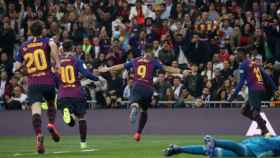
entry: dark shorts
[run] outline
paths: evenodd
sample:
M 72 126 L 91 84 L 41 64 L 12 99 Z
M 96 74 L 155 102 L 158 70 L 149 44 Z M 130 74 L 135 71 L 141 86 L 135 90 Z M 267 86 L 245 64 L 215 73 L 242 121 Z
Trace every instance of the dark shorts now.
M 69 108 L 69 110 L 71 114 L 75 114 L 77 116 L 81 116 L 85 115 L 87 108 L 87 101 L 85 99 L 79 98 L 62 98 L 57 101 L 58 108 L 62 110 L 62 113 L 64 108 Z
M 149 87 L 145 86 L 137 85 L 133 85 L 132 90 L 131 97 L 130 99 L 131 103 L 135 103 L 135 102 L 139 104 L 143 110 L 147 110 L 152 100 L 153 93 L 153 89 Z
M 251 107 L 251 111 L 252 110 L 260 111 L 261 109 L 261 105 L 262 105 L 261 103 L 264 99 L 265 101 L 266 95 L 265 91 L 251 91 L 253 92 L 249 92 L 249 99 L 248 99 L 250 107 Z
M 55 99 L 55 94 L 56 96 L 55 90 L 55 86 L 53 85 L 30 85 L 28 88 L 27 97 L 28 95 L 27 99 L 28 105 L 31 105 L 37 102 L 52 101 L 56 100 Z

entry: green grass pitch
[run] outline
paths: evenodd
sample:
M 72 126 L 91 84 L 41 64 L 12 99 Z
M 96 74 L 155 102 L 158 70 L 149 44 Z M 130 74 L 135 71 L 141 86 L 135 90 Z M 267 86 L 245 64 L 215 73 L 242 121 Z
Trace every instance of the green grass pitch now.
M 138 143 L 133 140 L 131 136 L 127 136 L 123 135 L 119 136 L 101 136 L 99 135 L 95 136 L 88 136 L 88 142 L 89 150 L 81 151 L 79 147 L 79 136 L 63 136 L 61 141 L 58 143 L 53 142 L 49 137 L 45 137 L 45 141 L 46 153 L 43 155 L 39 155 L 35 153 L 34 142 L 34 137 L 0 137 L 0 158 L 164 158 L 162 151 L 166 146 L 170 144 L 187 145 L 198 144 L 202 144 L 202 136 L 179 136 L 157 135 L 143 135 L 142 141 Z M 196 156 L 184 154 L 179 155 L 173 157 L 175 158 L 205 158 L 205 156 Z M 237 141 L 243 138 L 239 136 L 220 136 L 217 138 L 223 138 L 237 140 Z

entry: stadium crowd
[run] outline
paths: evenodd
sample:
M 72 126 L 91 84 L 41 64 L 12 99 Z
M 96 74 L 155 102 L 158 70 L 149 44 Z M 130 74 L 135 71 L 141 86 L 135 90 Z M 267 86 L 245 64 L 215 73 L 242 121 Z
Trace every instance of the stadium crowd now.
M 3 103 L 0 108 L 11 109 L 26 109 L 26 79 L 22 74 L 13 72 L 15 55 L 20 44 L 30 37 L 30 26 L 34 20 L 40 20 L 44 22 L 43 36 L 53 38 L 59 47 L 68 38 L 74 41 L 77 55 L 86 61 L 87 65 L 95 75 L 100 76 L 100 81 L 93 82 L 89 80 L 83 80 L 83 85 L 87 93 L 88 100 L 96 100 L 99 107 L 106 108 L 119 108 L 123 100 L 127 100 L 130 96 L 132 81 L 132 77 L 128 71 L 98 74 L 98 67 L 110 66 L 128 61 L 143 54 L 143 48 L 148 45 L 153 45 L 153 56 L 159 59 L 163 64 L 183 69 L 183 74 L 174 77 L 164 72 L 158 72 L 154 82 L 155 88 L 154 99 L 152 105 L 158 107 L 157 100 L 170 101 L 175 100 L 176 104 L 165 104 L 159 106 L 186 107 L 185 101 L 196 101 L 198 107 L 206 106 L 202 101 L 225 100 L 239 80 L 238 62 L 235 53 L 237 47 L 246 46 L 251 58 L 261 59 L 265 69 L 272 77 L 276 84 L 280 86 L 279 68 L 280 54 L 280 1 L 276 0 L 147 0 L 143 1 L 139 0 L 0 0 L 0 27 L 1 81 L 0 96 Z M 248 96 L 248 90 L 244 88 L 239 94 L 238 100 L 245 100 Z

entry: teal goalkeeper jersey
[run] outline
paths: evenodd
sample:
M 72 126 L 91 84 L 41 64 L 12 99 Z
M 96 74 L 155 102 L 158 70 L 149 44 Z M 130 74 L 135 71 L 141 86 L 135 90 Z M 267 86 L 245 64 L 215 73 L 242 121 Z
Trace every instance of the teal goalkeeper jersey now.
M 248 147 L 249 150 L 258 157 L 259 156 L 265 154 L 269 154 L 269 152 L 271 156 L 279 156 L 280 154 L 280 136 L 278 136 L 276 137 L 267 138 L 261 137 L 255 137 L 249 138 L 241 142 L 241 144 L 247 147 Z

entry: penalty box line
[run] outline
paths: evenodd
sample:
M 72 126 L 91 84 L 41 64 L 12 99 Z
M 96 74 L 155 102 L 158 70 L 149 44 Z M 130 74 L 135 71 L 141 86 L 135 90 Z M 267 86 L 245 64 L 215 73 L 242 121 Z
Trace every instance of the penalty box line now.
M 99 149 L 93 148 L 89 149 L 86 149 L 78 151 L 61 151 L 47 152 L 41 155 L 49 154 L 48 155 L 56 154 L 60 154 L 73 153 L 77 153 L 90 152 L 99 151 Z M 39 155 L 38 153 L 16 153 L 12 156 L 16 157 L 25 156 L 30 156 Z

